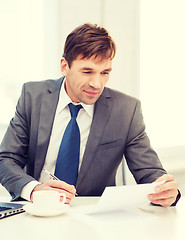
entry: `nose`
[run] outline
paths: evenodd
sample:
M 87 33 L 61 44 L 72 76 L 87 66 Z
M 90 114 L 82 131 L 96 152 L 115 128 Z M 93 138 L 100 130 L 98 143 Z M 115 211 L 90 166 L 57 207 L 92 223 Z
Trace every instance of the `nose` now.
M 91 88 L 100 89 L 101 87 L 101 80 L 100 76 L 95 75 L 97 76 L 92 77 L 89 82 L 89 86 L 93 87 Z

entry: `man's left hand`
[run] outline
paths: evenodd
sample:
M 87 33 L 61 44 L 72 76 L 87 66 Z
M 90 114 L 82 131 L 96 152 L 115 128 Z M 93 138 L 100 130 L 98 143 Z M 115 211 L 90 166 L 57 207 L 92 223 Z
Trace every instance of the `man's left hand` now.
M 148 199 L 154 204 L 160 205 L 164 207 L 168 207 L 172 205 L 176 200 L 178 193 L 178 183 L 175 181 L 174 176 L 173 176 L 169 174 L 164 174 L 164 175 L 158 178 L 155 182 L 164 181 L 165 179 L 165 183 L 155 188 L 155 193 L 151 194 L 148 195 Z

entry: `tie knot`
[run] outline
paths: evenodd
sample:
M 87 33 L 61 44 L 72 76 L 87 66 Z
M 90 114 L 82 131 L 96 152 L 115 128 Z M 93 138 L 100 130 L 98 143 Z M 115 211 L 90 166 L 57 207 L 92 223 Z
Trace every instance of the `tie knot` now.
M 75 117 L 76 118 L 77 117 L 79 110 L 83 107 L 80 105 L 74 105 L 71 103 L 68 105 L 70 110 L 71 116 L 71 117 Z

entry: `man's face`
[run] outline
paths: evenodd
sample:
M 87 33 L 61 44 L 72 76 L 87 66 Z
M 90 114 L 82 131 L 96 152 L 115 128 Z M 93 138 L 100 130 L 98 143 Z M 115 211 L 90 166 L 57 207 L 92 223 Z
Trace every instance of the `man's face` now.
M 88 59 L 81 59 L 80 56 L 75 60 L 73 61 L 70 68 L 69 67 L 67 61 L 64 59 L 61 60 L 61 67 L 62 73 L 66 78 L 66 83 L 65 88 L 68 95 L 72 101 L 78 103 L 78 102 L 82 102 L 89 105 L 95 103 L 100 96 L 109 78 L 110 73 L 112 69 L 112 60 L 110 59 L 105 59 L 101 61 L 99 61 L 93 57 L 92 57 Z

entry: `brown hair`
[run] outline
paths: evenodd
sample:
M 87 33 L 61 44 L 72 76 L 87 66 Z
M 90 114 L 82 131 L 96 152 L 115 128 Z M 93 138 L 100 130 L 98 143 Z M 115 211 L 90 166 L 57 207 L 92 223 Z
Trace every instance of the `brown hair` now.
M 88 24 L 86 23 L 76 28 L 68 35 L 65 43 L 63 56 L 66 60 L 68 63 L 69 67 L 70 67 L 73 60 L 75 60 L 80 54 L 82 57 L 82 59 L 87 58 L 89 58 L 93 56 L 99 60 L 101 61 L 101 60 L 110 58 L 114 58 L 116 51 L 116 46 L 114 42 L 105 28 L 97 26 L 98 25 Z

